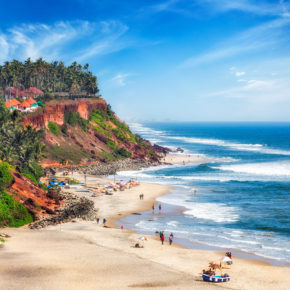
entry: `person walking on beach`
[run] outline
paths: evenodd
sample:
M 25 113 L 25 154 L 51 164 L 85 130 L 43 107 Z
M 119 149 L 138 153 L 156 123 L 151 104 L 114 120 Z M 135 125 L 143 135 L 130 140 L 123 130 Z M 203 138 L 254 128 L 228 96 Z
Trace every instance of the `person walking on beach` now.
M 163 231 L 162 233 L 161 240 L 162 246 L 164 243 L 164 241 L 165 237 Z
M 99 224 L 99 220 L 100 220 L 98 216 L 97 220 L 97 224 Z
M 140 201 L 142 198 L 142 194 L 140 194 L 139 197 Z
M 171 233 L 169 237 L 169 244 L 171 245 L 173 241 L 173 236 L 174 238 L 173 233 Z
M 154 215 L 154 211 L 155 207 L 153 203 L 152 208 L 153 213 Z
M 106 226 L 106 219 L 104 217 L 103 222 L 103 226 Z
M 142 201 L 144 198 L 144 194 L 142 192 L 141 197 Z
M 159 213 L 161 213 L 161 204 L 159 204 Z

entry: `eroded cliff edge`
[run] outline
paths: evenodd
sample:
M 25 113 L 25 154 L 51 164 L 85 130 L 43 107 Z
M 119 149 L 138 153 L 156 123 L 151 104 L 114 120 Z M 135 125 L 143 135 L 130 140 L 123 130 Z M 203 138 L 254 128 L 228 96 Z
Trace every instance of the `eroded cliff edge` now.
M 92 99 L 84 99 L 75 100 L 61 99 L 50 101 L 45 103 L 45 107 L 31 114 L 24 116 L 23 123 L 26 127 L 29 125 L 38 129 L 43 129 L 44 134 L 45 152 L 44 156 L 41 161 L 42 166 L 58 166 L 63 165 L 72 166 L 105 163 L 126 158 L 151 161 L 155 163 L 159 160 L 163 152 L 158 148 L 153 146 L 147 141 L 132 133 L 127 125 L 119 119 L 104 100 L 100 98 Z M 70 116 L 75 116 L 80 119 L 74 123 L 69 121 Z M 55 131 L 48 129 L 52 123 L 55 127 Z

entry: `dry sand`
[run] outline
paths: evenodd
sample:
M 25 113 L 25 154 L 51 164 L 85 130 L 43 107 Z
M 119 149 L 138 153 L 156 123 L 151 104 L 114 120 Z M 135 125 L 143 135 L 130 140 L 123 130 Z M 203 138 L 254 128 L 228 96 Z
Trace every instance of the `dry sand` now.
M 2 231 L 11 235 L 0 252 L 0 289 L 125 289 L 129 288 L 146 289 L 212 289 L 216 288 L 237 289 L 289 289 L 290 281 L 290 268 L 276 267 L 260 262 L 238 258 L 234 258 L 234 264 L 224 272 L 231 274 L 231 282 L 219 284 L 206 283 L 201 280 L 201 270 L 206 267 L 209 261 L 219 261 L 223 254 L 211 251 L 193 250 L 175 246 L 169 246 L 167 242 L 162 246 L 157 238 L 149 236 L 149 240 L 144 243 L 144 248 L 133 248 L 139 235 L 131 231 L 121 230 L 114 225 L 114 221 L 121 217 L 139 211 L 150 209 L 155 198 L 171 190 L 166 186 L 143 183 L 139 186 L 109 195 L 103 195 L 91 198 L 99 210 L 99 216 L 108 220 L 108 229 L 93 222 L 77 221 L 56 226 L 52 226 L 41 230 L 19 229 L 6 229 Z M 94 177 L 87 176 L 87 181 L 92 184 Z M 144 201 L 139 200 L 139 193 L 144 193 Z
M 169 153 L 171 154 L 167 154 L 162 160 L 162 162 L 172 164 L 178 164 L 199 163 L 203 163 L 207 162 L 207 159 L 201 155 L 195 155 L 180 153 Z

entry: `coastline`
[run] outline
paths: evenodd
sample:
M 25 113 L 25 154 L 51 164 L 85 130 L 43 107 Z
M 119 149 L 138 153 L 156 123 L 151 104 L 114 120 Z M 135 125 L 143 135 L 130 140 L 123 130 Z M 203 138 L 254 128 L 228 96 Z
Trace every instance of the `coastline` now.
M 273 259 L 257 255 L 257 254 L 240 250 L 233 248 L 227 248 L 190 240 L 184 237 L 175 237 L 174 240 L 175 244 L 178 244 L 179 246 L 187 249 L 198 250 L 212 251 L 217 253 L 222 256 L 225 252 L 230 251 L 232 252 L 234 259 L 239 258 L 264 263 L 271 266 L 286 267 L 290 268 L 290 262 L 278 260 Z M 140 211 L 138 215 L 132 214 L 121 218 L 116 222 L 118 226 L 125 225 L 134 232 L 145 235 L 149 235 L 154 237 L 153 232 L 148 230 L 137 229 L 133 226 L 140 221 L 140 220 L 150 218 L 151 210 L 145 211 Z M 163 216 L 172 214 L 177 215 L 181 215 L 185 210 L 182 206 L 177 206 L 169 205 L 163 202 L 161 207 L 163 208 L 162 213 Z M 170 192 L 165 193 L 170 195 Z M 158 202 L 158 196 L 157 198 L 156 202 Z M 167 210 L 169 206 L 170 210 Z
M 219 261 L 223 254 L 217 251 L 199 250 L 190 249 L 180 246 L 174 242 L 174 246 L 169 246 L 167 242 L 162 246 L 158 237 L 148 235 L 149 239 L 144 242 L 144 248 L 140 249 L 132 247 L 141 235 L 127 228 L 122 230 L 116 224 L 120 218 L 149 210 L 156 199 L 170 191 L 172 187 L 156 184 L 142 183 L 138 186 L 117 192 L 112 195 L 102 195 L 95 197 L 91 197 L 85 192 L 78 192 L 79 196 L 84 196 L 94 201 L 95 205 L 99 210 L 98 215 L 101 219 L 105 217 L 108 221 L 106 228 L 96 222 L 84 221 L 76 219 L 68 223 L 48 227 L 40 230 L 20 229 L 4 229 L 11 237 L 0 252 L 0 257 L 3 262 L 0 266 L 1 281 L 0 286 L 4 289 L 18 289 L 24 284 L 29 286 L 24 289 L 34 289 L 38 287 L 45 289 L 118 289 L 135 288 L 146 289 L 150 287 L 156 289 L 162 288 L 171 289 L 212 289 L 218 285 L 201 281 L 201 270 L 206 268 L 209 261 Z M 231 275 L 231 282 L 220 284 L 217 287 L 235 289 L 287 289 L 290 283 L 289 274 L 289 268 L 276 267 L 262 262 L 234 257 L 234 263 L 230 270 L 224 270 Z M 89 188 L 91 182 L 111 182 L 111 180 L 88 175 L 86 179 Z M 139 193 L 144 193 L 144 201 L 139 200 Z

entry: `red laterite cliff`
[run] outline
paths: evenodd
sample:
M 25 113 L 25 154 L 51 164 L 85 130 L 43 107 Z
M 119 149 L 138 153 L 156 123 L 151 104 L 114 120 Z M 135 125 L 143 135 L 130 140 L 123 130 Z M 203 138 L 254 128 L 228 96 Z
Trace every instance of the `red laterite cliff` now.
M 105 100 L 101 99 L 89 99 L 69 100 L 65 100 L 59 99 L 61 100 L 56 100 L 49 102 L 45 103 L 45 108 L 41 110 L 31 114 L 26 115 L 23 120 L 23 123 L 25 126 L 30 125 L 38 129 L 46 127 L 50 121 L 54 122 L 59 125 L 64 125 L 64 118 L 65 114 L 71 111 L 80 113 L 81 118 L 88 119 L 91 112 L 95 109 L 107 111 L 107 104 Z

